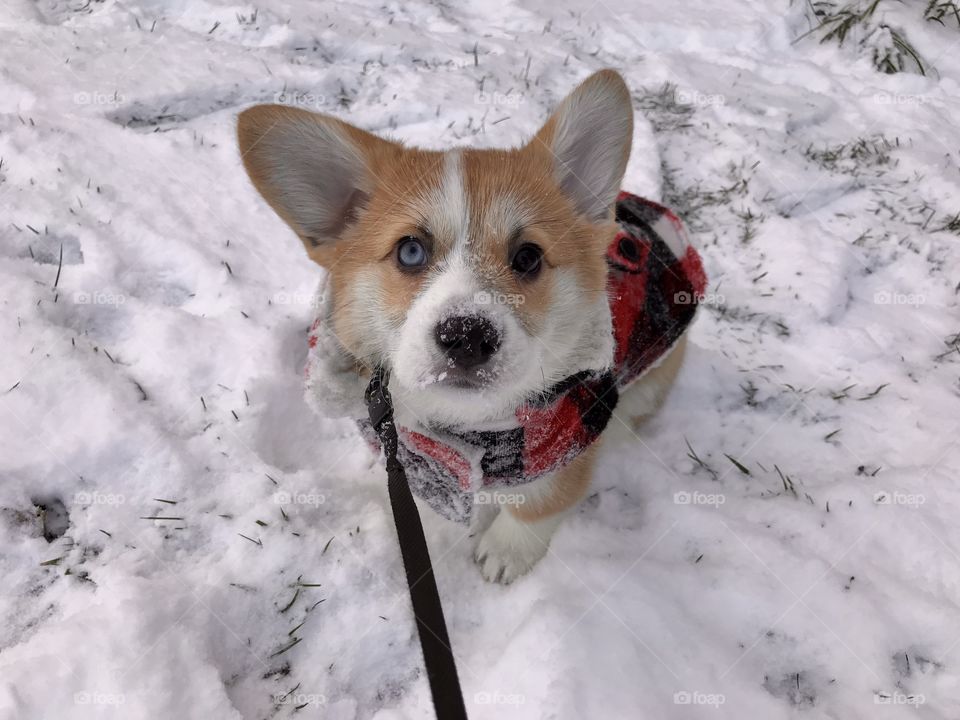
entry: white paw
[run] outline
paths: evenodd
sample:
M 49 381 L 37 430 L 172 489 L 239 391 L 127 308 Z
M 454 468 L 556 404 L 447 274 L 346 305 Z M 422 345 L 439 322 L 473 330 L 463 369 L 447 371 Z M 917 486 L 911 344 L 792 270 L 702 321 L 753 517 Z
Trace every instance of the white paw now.
M 533 523 L 526 523 L 518 520 L 508 511 L 502 510 L 482 536 L 475 552 L 474 557 L 484 578 L 491 582 L 508 584 L 528 572 L 547 551 L 551 537 L 561 518 L 551 518 Z

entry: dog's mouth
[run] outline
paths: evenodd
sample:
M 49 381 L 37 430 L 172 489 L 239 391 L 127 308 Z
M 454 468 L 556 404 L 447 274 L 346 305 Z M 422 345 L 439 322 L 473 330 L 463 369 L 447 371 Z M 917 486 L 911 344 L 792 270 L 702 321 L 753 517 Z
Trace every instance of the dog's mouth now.
M 498 374 L 495 369 L 486 367 L 465 369 L 449 364 L 439 371 L 433 384 L 440 387 L 463 391 L 478 391 L 486 389 L 495 384 Z

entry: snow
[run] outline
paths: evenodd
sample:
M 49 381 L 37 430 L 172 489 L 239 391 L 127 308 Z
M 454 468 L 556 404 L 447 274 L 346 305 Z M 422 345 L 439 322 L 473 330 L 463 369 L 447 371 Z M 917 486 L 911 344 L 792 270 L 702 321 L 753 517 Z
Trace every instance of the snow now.
M 959 69 L 955 29 L 921 21 L 911 4 L 883 4 L 939 72 L 882 75 L 853 47 L 794 40 L 809 28 L 803 2 L 782 7 L 758 0 L 664 3 L 493 0 L 485 3 L 291 2 L 265 7 L 212 0 L 67 2 L 12 0 L 0 14 L 0 254 L 0 577 L 0 718 L 429 718 L 431 710 L 380 469 L 350 423 L 318 419 L 304 404 L 301 375 L 318 269 L 250 187 L 240 167 L 232 133 L 235 113 L 250 102 L 283 101 L 335 114 L 366 128 L 434 147 L 517 144 L 579 79 L 604 66 L 621 69 L 634 93 L 638 129 L 625 188 L 667 201 L 685 218 L 712 280 L 678 384 L 661 413 L 634 432 L 628 418 L 613 423 L 592 495 L 556 535 L 551 551 L 529 576 L 506 588 L 485 583 L 470 559 L 474 537 L 427 512 L 424 518 L 471 718 L 955 717 L 960 697 L 958 413 L 957 260 Z

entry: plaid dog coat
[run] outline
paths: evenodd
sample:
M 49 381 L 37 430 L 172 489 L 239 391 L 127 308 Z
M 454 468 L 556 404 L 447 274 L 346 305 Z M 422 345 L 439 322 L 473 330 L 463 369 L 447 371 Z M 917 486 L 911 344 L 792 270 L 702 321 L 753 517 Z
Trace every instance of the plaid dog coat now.
M 619 231 L 607 251 L 609 299 L 615 348 L 611 366 L 603 371 L 583 371 L 572 375 L 532 401 L 517 408 L 510 428 L 491 430 L 465 430 L 461 428 L 399 428 L 399 456 L 413 491 L 442 516 L 468 523 L 478 492 L 511 488 L 528 483 L 569 463 L 598 438 L 606 426 L 617 403 L 619 392 L 654 366 L 666 355 L 690 324 L 707 283 L 699 254 L 689 243 L 679 218 L 665 207 L 622 191 L 615 206 Z M 340 367 L 331 374 L 328 344 L 335 341 L 325 329 L 321 314 L 310 329 L 307 374 L 307 398 L 322 415 L 348 415 L 356 419 L 362 434 L 376 448 L 379 443 L 362 406 L 363 384 L 352 365 Z M 351 379 L 346 383 L 329 381 L 332 376 Z

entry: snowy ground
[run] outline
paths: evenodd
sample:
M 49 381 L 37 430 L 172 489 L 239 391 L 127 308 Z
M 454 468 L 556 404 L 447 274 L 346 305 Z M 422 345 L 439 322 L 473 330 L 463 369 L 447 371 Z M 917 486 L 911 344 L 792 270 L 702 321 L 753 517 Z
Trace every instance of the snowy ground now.
M 0 573 L 0 718 L 427 718 L 432 716 L 380 471 L 349 424 L 312 418 L 300 395 L 310 294 L 320 273 L 247 183 L 234 146 L 234 115 L 248 102 L 281 101 L 336 114 L 363 127 L 431 146 L 513 144 L 535 129 L 553 103 L 594 68 L 619 68 L 634 91 L 639 127 L 626 188 L 664 199 L 686 216 L 712 281 L 677 388 L 660 414 L 634 435 L 615 423 L 592 494 L 532 574 L 508 588 L 485 584 L 470 559 L 473 538 L 433 515 L 424 516 L 472 718 L 956 718 L 960 712 L 960 503 L 958 287 L 960 187 L 960 35 L 891 3 L 940 74 L 883 76 L 851 49 L 794 40 L 809 28 L 801 3 L 736 0 L 485 3 L 287 2 L 271 8 L 206 0 L 6 1 L 0 11 Z

